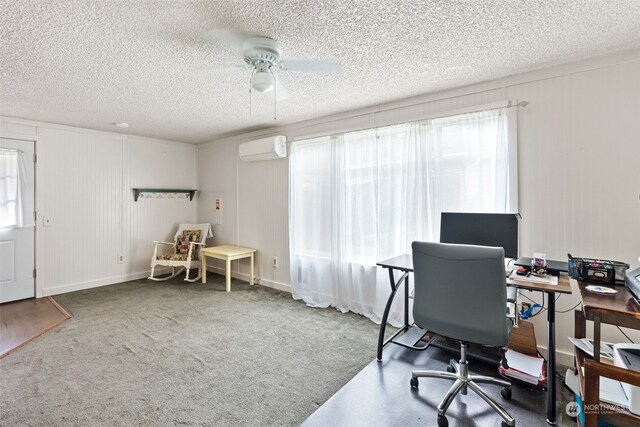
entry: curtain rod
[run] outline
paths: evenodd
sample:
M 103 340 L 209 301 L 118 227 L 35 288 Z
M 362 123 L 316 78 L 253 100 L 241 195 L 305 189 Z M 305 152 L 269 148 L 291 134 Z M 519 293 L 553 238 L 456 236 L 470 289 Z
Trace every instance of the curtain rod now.
M 530 103 L 527 101 L 521 101 L 514 105 L 512 105 L 512 100 L 508 101 L 507 108 L 516 107 L 525 107 L 529 105 Z
M 371 115 L 374 122 L 372 126 L 358 127 L 352 129 L 335 131 L 337 132 L 324 131 L 293 137 L 289 142 L 294 142 L 347 133 L 386 127 L 415 122 L 439 119 L 451 116 L 476 113 L 504 108 L 509 109 L 519 107 L 523 108 L 531 104 L 527 101 L 503 100 L 484 104 L 442 111 L 438 113 L 432 113 L 415 116 L 405 120 L 387 124 L 385 123 L 376 123 L 375 115 L 408 107 L 405 106 L 392 109 L 368 113 L 362 116 Z
M 11 152 L 17 152 L 23 154 L 23 151 L 18 149 L 4 148 L 0 148 L 0 151 Z

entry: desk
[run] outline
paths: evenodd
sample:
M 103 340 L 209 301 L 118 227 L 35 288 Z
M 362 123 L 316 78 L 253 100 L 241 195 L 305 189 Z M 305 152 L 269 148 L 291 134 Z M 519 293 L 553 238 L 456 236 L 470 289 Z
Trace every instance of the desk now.
M 223 260 L 225 261 L 226 292 L 230 292 L 231 288 L 231 261 L 243 258 L 250 258 L 250 285 L 253 286 L 254 282 L 254 257 L 255 249 L 234 246 L 225 245 L 213 247 L 205 248 L 201 250 L 202 274 L 202 283 L 205 284 L 207 272 L 206 265 L 206 257 L 210 257 Z
M 409 273 L 413 271 L 413 264 L 412 255 L 404 254 L 384 261 L 378 262 L 376 265 L 389 269 L 388 271 L 391 289 L 391 293 L 386 304 L 381 322 L 377 350 L 377 360 L 381 362 L 383 348 L 397 336 L 402 333 L 406 333 L 410 329 L 409 318 L 409 305 L 408 301 L 409 297 Z M 391 306 L 395 297 L 396 292 L 403 281 L 404 283 L 404 324 L 402 328 L 385 341 L 384 336 Z M 398 281 L 395 280 L 394 273 L 395 269 L 402 273 Z
M 522 289 L 544 292 L 547 298 L 547 339 L 548 348 L 547 363 L 547 423 L 551 425 L 556 425 L 556 383 L 555 379 L 556 371 L 555 306 L 555 293 L 562 294 L 571 294 L 571 289 L 568 276 L 561 274 L 558 278 L 558 284 L 554 285 L 528 282 L 507 278 L 507 284 Z
M 640 329 L 640 307 L 626 287 L 616 286 L 617 293 L 613 295 L 602 295 L 586 290 L 587 283 L 579 281 L 578 285 L 583 306 L 581 310 L 575 310 L 575 338 L 584 338 L 586 334 L 586 320 L 592 320 L 594 324 L 594 354 L 592 360 L 576 348 L 576 364 L 583 403 L 583 407 L 595 407 L 599 402 L 599 377 L 602 376 L 630 383 L 640 386 L 640 374 L 628 371 L 624 369 L 600 363 L 601 323 Z M 628 410 L 613 414 L 601 414 L 605 421 L 617 424 L 620 420 L 627 422 L 622 425 L 630 423 L 636 425 L 640 422 L 640 416 L 632 414 Z M 596 426 L 599 417 L 598 411 L 585 411 L 585 426 L 589 427 Z M 584 365 L 584 377 L 581 369 Z
M 598 362 L 600 358 L 601 323 L 616 325 L 636 329 L 640 329 L 640 305 L 636 303 L 633 297 L 627 288 L 619 285 L 615 289 L 619 291 L 613 295 L 602 295 L 585 290 L 588 284 L 579 280 L 578 285 L 583 306 L 582 310 L 586 320 L 590 320 L 594 322 L 594 360 Z
M 408 274 L 413 271 L 412 255 L 406 254 L 376 263 L 377 265 L 388 269 L 391 289 L 391 293 L 385 307 L 380 327 L 377 351 L 377 360 L 382 361 L 382 349 L 398 335 L 410 331 L 408 295 L 409 287 Z M 557 285 L 553 285 L 529 282 L 507 278 L 507 284 L 522 289 L 543 292 L 547 297 L 548 345 L 547 376 L 547 424 L 556 425 L 556 391 L 555 376 L 556 372 L 555 359 L 555 293 L 564 294 L 572 294 L 568 276 L 560 275 Z M 398 332 L 385 341 L 384 336 L 390 308 L 396 293 L 402 282 L 404 282 L 405 293 L 404 300 L 404 325 Z M 395 269 L 402 273 L 400 277 L 396 282 L 394 274 Z

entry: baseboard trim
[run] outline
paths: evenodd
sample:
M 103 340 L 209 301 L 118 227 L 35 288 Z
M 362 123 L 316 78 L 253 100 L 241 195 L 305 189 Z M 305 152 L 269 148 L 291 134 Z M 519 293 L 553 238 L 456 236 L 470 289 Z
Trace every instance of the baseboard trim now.
M 556 349 L 556 365 L 561 365 L 571 367 L 574 363 L 574 354 L 562 351 L 563 350 Z M 545 346 L 538 345 L 538 349 L 547 360 L 548 350 L 546 346 Z
M 133 273 L 94 280 L 90 281 L 73 283 L 55 287 L 43 289 L 43 297 L 61 294 L 76 291 L 110 285 L 149 277 L 150 270 L 141 272 Z M 158 268 L 157 273 L 161 274 L 165 273 Z M 168 273 L 169 269 L 166 270 Z

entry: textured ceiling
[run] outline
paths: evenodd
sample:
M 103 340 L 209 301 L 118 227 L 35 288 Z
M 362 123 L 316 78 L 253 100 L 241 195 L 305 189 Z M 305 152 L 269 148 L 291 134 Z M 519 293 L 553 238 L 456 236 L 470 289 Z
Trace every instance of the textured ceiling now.
M 0 10 L 0 115 L 113 131 L 112 121 L 130 122 L 128 133 L 195 143 L 205 142 L 226 135 L 273 126 L 273 94 L 254 94 L 250 116 L 248 89 L 249 71 L 224 72 L 220 69 L 242 63 L 240 55 L 204 39 L 204 33 L 214 28 L 233 27 L 251 34 L 272 37 L 280 42 L 284 59 L 311 60 L 322 59 L 335 61 L 342 67 L 338 73 L 325 74 L 285 71 L 278 73 L 290 96 L 277 104 L 278 125 L 520 73 L 615 51 L 640 48 L 640 1 L 445 1 L 246 0 L 238 1 L 134 0 L 3 0 Z

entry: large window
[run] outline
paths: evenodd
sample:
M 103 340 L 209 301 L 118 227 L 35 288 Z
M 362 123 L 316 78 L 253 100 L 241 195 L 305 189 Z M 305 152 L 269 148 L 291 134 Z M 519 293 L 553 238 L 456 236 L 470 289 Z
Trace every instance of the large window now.
M 415 240 L 438 240 L 440 212 L 446 211 L 493 212 L 517 212 L 515 148 L 509 115 L 507 109 L 498 109 L 299 141 L 292 144 L 290 160 L 290 239 L 292 288 L 294 297 L 304 299 L 309 305 L 335 307 L 365 314 L 378 322 L 388 294 L 387 277 L 381 277 L 375 266 L 376 261 L 410 251 L 410 243 Z

